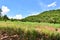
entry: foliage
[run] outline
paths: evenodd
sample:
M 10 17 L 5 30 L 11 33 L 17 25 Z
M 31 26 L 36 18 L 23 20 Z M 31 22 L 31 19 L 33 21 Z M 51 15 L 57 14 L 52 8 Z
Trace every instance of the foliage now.
M 2 10 L 0 8 L 0 21 L 4 20 L 5 21 L 9 20 L 9 17 L 8 19 L 7 15 L 2 16 L 2 12 L 1 14 Z
M 3 17 L 3 21 L 4 20 L 6 21 L 10 19 L 6 16 L 8 15 L 4 15 Z
M 37 15 L 29 16 L 21 20 L 21 21 L 25 21 L 26 23 L 26 21 L 33 22 L 43 22 L 54 23 L 55 24 L 56 23 L 60 23 L 60 9 L 56 9 L 58 10 L 53 10 L 45 11 Z
M 1 18 L 1 14 L 2 10 L 0 8 L 0 16 Z

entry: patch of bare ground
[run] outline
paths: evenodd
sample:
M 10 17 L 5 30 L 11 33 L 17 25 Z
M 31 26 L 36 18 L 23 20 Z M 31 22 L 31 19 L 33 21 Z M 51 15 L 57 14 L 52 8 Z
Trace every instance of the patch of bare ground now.
M 54 27 L 46 26 L 45 25 L 45 29 L 49 30 L 50 31 L 56 31 Z
M 57 32 L 59 32 L 60 34 L 60 28 L 57 28 Z
M 5 34 L 0 34 L 0 40 L 20 40 L 19 37 L 20 36 L 16 34 L 14 35 L 9 36 L 7 33 L 3 33 Z
M 51 31 L 55 31 L 60 33 L 60 28 L 48 27 L 47 25 L 45 28 Z
M 38 31 L 42 31 L 43 29 L 47 29 L 47 30 L 55 32 L 54 31 L 60 32 L 60 28 L 55 28 L 51 26 L 45 26 L 43 27 L 37 26 L 34 28 Z

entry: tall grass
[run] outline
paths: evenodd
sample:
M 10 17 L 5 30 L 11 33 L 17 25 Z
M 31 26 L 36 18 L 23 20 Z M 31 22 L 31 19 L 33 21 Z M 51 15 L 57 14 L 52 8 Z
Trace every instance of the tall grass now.
M 16 34 L 18 34 L 20 38 L 20 40 L 60 40 L 60 33 L 59 33 L 55 31 L 53 32 L 54 31 L 50 31 L 44 28 L 46 26 L 48 26 L 49 28 L 49 26 L 57 28 L 60 28 L 60 24 L 56 24 L 44 23 L 39 23 L 33 22 L 35 23 L 29 22 L 21 22 L 17 21 L 16 23 L 16 21 L 12 22 L 11 21 L 3 22 L 5 21 L 0 21 L 0 32 L 1 34 L 6 33 L 10 36 Z M 41 28 L 39 29 L 37 29 L 36 31 L 36 27 Z M 41 31 L 39 30 L 41 29 Z

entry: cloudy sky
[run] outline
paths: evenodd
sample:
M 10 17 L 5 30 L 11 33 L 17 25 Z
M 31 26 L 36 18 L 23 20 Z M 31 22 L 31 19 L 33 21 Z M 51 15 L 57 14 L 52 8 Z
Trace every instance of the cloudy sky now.
M 19 19 L 32 15 L 36 15 L 40 13 L 41 12 L 48 10 L 56 9 L 60 9 L 60 0 L 0 0 L 0 7 L 2 10 L 2 14 L 5 15 L 5 14 L 10 18 L 14 18 Z

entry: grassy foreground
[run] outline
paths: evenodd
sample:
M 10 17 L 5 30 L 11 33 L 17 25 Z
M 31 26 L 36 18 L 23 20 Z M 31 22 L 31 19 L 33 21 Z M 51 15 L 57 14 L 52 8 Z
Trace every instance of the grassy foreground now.
M 29 22 L 22 22 L 16 21 L 18 22 L 14 21 L 13 22 L 9 21 L 5 22 L 6 21 L 0 21 L 0 40 L 60 40 L 60 24 L 55 24 L 51 23 L 53 24 L 47 23 L 39 23 L 33 22 L 35 23 Z

